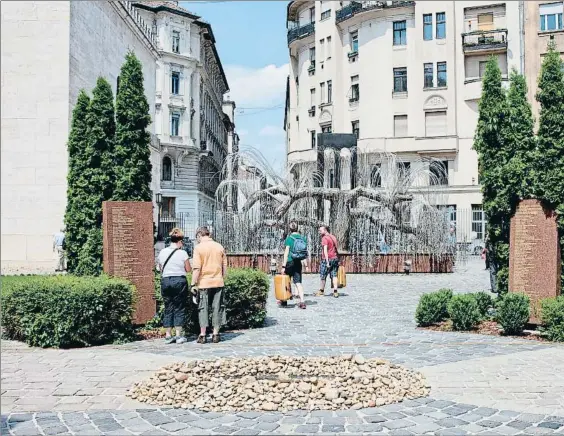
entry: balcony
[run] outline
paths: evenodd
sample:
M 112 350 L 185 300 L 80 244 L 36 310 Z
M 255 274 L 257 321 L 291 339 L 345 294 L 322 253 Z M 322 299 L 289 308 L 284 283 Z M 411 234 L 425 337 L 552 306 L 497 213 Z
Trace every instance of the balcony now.
M 288 45 L 296 40 L 304 38 L 313 34 L 315 30 L 315 23 L 309 23 L 309 24 L 298 27 L 293 28 L 288 30 L 287 39 Z
M 402 7 L 415 5 L 415 1 L 407 1 L 403 0 L 397 1 L 391 1 L 365 1 L 361 2 L 353 1 L 348 5 L 339 10 L 336 11 L 336 23 L 342 22 L 353 17 L 359 13 L 371 10 Z
M 507 29 L 496 29 L 498 30 L 475 31 L 462 34 L 462 40 L 463 50 L 465 54 L 475 54 L 480 55 L 501 52 L 507 51 L 507 36 L 508 32 Z

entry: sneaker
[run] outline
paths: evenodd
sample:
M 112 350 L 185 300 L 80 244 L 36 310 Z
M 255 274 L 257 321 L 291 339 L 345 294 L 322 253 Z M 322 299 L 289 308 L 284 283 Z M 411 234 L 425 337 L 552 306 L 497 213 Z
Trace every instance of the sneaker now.
M 197 343 L 201 344 L 205 344 L 206 342 L 206 336 L 204 335 L 199 335 L 197 341 Z
M 179 337 L 178 339 L 177 337 L 176 344 L 183 344 L 187 342 L 187 339 L 184 337 Z
M 222 340 L 221 339 L 219 334 L 214 334 L 212 337 L 212 342 L 214 343 L 218 343 Z
M 304 303 L 299 303 L 298 306 L 298 308 L 302 309 L 306 309 L 306 304 Z
M 165 344 L 172 344 L 176 342 L 177 338 L 174 336 L 170 336 L 172 337 L 166 337 L 165 340 Z
M 326 295 L 324 294 L 324 290 L 320 290 L 314 294 L 314 296 L 318 296 L 318 297 Z
M 339 296 L 339 294 L 337 290 L 336 289 L 333 293 L 333 297 L 336 298 L 340 297 Z

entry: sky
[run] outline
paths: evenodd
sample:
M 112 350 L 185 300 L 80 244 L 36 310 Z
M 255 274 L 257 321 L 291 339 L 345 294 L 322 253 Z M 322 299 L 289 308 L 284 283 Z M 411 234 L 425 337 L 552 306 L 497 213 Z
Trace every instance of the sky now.
M 180 1 L 179 5 L 192 12 L 211 24 L 216 41 L 216 46 L 230 87 L 229 98 L 235 101 L 237 108 L 235 118 L 236 129 L 240 138 L 240 148 L 251 147 L 258 149 L 276 169 L 282 169 L 285 162 L 285 133 L 283 129 L 286 82 L 288 71 L 288 49 L 286 41 L 286 13 L 287 1 L 266 1 Z

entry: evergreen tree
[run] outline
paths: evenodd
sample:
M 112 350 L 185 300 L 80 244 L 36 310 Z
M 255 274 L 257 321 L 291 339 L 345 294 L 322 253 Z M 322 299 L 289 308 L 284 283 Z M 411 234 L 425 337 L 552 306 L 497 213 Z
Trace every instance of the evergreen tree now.
M 561 252 L 564 253 L 564 83 L 562 62 L 554 43 L 550 41 L 548 51 L 544 59 L 538 81 L 538 91 L 535 98 L 540 102 L 539 126 L 537 140 L 537 152 L 535 158 L 535 195 L 544 201 L 547 206 L 557 212 L 560 237 Z M 563 287 L 564 285 L 564 268 L 563 270 Z
M 84 207 L 83 203 L 85 182 L 83 177 L 85 168 L 84 153 L 87 147 L 87 119 L 90 103 L 90 99 L 84 90 L 80 90 L 73 113 L 70 133 L 67 147 L 68 153 L 67 198 L 66 210 L 64 219 L 66 228 L 65 237 L 65 246 L 67 261 L 67 266 L 69 273 L 75 270 L 78 260 L 78 253 L 86 241 L 86 233 L 82 224 Z
M 508 251 L 505 245 L 509 241 L 506 237 L 509 227 L 508 217 L 510 217 L 511 203 L 506 190 L 506 179 L 504 172 L 511 156 L 506 147 L 504 141 L 508 112 L 505 92 L 502 86 L 501 73 L 496 58 L 492 56 L 488 61 L 482 83 L 482 94 L 479 104 L 479 116 L 474 141 L 474 148 L 478 154 L 479 174 L 483 197 L 483 210 L 487 217 L 487 235 L 489 239 L 491 251 L 491 261 L 499 268 L 508 262 L 507 257 Z M 507 292 L 506 280 L 502 274 L 498 274 L 498 288 L 501 293 Z
M 94 89 L 87 119 L 87 147 L 83 156 L 84 166 L 84 194 L 82 216 L 82 222 L 83 230 L 86 234 L 86 239 L 79 252 L 78 261 L 75 272 L 80 275 L 95 275 L 101 273 L 102 267 L 103 248 L 101 243 L 102 209 L 102 202 L 110 199 L 113 191 L 113 184 L 112 159 L 114 146 L 115 124 L 113 93 L 110 85 L 106 79 L 99 77 Z
M 129 52 L 126 56 L 126 60 L 120 71 L 120 84 L 116 99 L 116 145 L 114 157 L 114 165 L 116 174 L 115 181 L 115 189 L 112 199 L 120 201 L 152 201 L 152 196 L 150 186 L 151 178 L 150 145 L 150 136 L 146 129 L 151 121 L 149 113 L 149 105 L 144 93 L 142 65 L 133 53 Z

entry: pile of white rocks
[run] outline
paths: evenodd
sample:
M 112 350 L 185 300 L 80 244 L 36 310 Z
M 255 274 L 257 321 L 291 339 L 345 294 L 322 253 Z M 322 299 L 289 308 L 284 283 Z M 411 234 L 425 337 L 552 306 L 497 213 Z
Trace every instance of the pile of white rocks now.
M 356 409 L 380 406 L 429 395 L 430 388 L 422 374 L 380 359 L 367 359 L 360 355 L 344 355 L 337 357 L 284 357 L 280 356 L 253 358 L 221 359 L 214 361 L 194 361 L 172 364 L 161 369 L 148 380 L 136 383 L 129 391 L 127 395 L 136 400 L 153 405 L 170 406 L 207 411 L 267 411 L 312 410 L 321 409 L 325 410 Z

